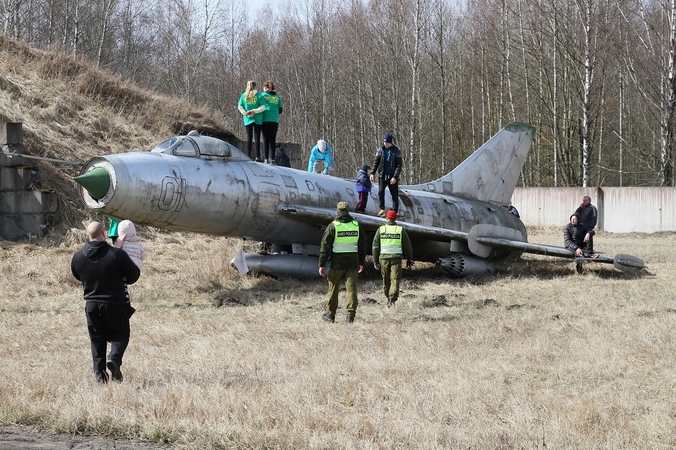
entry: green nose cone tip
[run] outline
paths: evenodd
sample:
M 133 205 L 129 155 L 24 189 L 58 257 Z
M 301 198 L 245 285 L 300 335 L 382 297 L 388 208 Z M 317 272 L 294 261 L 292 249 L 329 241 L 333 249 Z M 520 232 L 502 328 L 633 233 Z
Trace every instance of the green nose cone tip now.
M 89 195 L 95 200 L 99 200 L 105 196 L 110 187 L 110 178 L 108 173 L 104 168 L 98 167 L 90 171 L 74 178 L 75 181 L 88 191 Z

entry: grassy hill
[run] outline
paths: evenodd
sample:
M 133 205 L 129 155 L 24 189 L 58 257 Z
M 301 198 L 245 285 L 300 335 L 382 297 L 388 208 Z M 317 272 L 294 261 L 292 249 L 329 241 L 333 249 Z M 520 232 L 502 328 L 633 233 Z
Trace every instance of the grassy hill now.
M 84 162 L 96 155 L 151 149 L 155 144 L 173 135 L 184 134 L 193 129 L 232 142 L 238 141 L 228 126 L 216 111 L 192 105 L 185 99 L 164 97 L 140 88 L 111 73 L 98 69 L 92 62 L 53 51 L 37 50 L 0 33 L 0 122 L 22 122 L 26 154 L 70 161 Z M 78 195 L 72 178 L 79 173 L 79 167 L 38 161 L 44 187 L 56 190 L 58 197 L 59 209 L 53 231 L 60 232 L 69 227 L 80 225 L 87 212 Z

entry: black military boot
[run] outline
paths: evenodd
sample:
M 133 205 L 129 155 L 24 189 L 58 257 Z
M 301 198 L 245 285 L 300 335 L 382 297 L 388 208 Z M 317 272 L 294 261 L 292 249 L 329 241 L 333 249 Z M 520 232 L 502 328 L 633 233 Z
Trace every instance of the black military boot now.
M 327 313 L 325 313 L 322 315 L 322 319 L 327 322 L 332 323 L 336 322 L 335 321 L 335 316 L 331 315 Z

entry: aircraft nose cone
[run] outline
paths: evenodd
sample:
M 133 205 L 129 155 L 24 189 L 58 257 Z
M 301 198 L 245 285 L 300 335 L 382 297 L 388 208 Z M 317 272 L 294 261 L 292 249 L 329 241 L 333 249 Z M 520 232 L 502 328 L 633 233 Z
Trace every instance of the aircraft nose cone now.
M 107 171 L 101 167 L 97 167 L 92 170 L 84 174 L 82 174 L 74 178 L 75 181 L 88 191 L 89 195 L 95 200 L 99 200 L 105 196 L 110 187 L 110 177 Z

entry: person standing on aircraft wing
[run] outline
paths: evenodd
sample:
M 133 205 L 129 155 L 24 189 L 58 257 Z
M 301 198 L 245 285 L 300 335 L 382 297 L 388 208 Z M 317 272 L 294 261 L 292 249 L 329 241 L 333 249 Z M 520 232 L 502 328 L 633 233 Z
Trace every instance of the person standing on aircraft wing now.
M 332 149 L 328 143 L 324 140 L 320 139 L 310 152 L 310 157 L 308 165 L 308 172 L 328 174 L 334 170 L 336 165 L 334 159 L 333 161 Z
M 576 209 L 575 213 L 579 215 L 579 222 L 584 225 L 590 230 L 593 230 L 597 224 L 598 215 L 598 211 L 596 207 L 591 204 L 591 198 L 588 196 L 584 196 L 581 205 Z M 593 253 L 593 237 L 590 236 L 588 243 L 588 253 Z
M 394 210 L 389 210 L 386 215 L 387 221 L 385 225 L 379 227 L 375 235 L 372 246 L 372 253 L 375 268 L 381 271 L 384 293 L 388 300 L 387 305 L 388 308 L 395 305 L 399 295 L 399 288 L 402 271 L 402 258 L 407 259 L 407 267 L 413 266 L 412 260 L 413 254 L 411 242 L 405 230 L 400 226 L 396 224 L 397 215 Z
M 334 323 L 338 304 L 338 296 L 341 281 L 345 280 L 347 295 L 347 323 L 353 323 L 358 305 L 357 292 L 357 274 L 362 272 L 367 252 L 366 236 L 358 222 L 349 214 L 349 207 L 347 202 L 342 201 L 337 204 L 336 219 L 328 225 L 322 237 L 319 258 L 319 276 L 328 278 L 328 288 L 325 311 L 322 317 L 324 321 Z M 327 277 L 326 266 L 329 261 L 331 265 Z
M 246 148 L 248 157 L 253 159 L 251 154 L 252 146 L 252 141 L 255 140 L 256 151 L 255 160 L 262 163 L 261 155 L 260 140 L 262 129 L 262 113 L 266 107 L 261 98 L 261 94 L 256 90 L 257 82 L 249 80 L 245 92 L 241 94 L 238 104 L 238 111 L 242 114 L 244 124 L 247 134 L 247 141 Z
M 595 234 L 593 230 L 590 229 L 579 221 L 579 214 L 575 213 L 570 216 L 570 221 L 564 229 L 564 246 L 568 249 L 574 252 L 577 257 L 586 257 L 589 253 L 589 242 L 591 237 Z M 576 260 L 576 269 L 578 273 L 582 272 L 583 260 Z
M 358 172 L 356 178 L 356 189 L 359 195 L 358 203 L 356 208 L 356 212 L 365 212 L 368 200 L 369 195 L 371 191 L 372 185 L 369 175 L 370 167 L 365 163 Z
M 379 188 L 378 192 L 380 209 L 378 216 L 385 217 L 385 188 L 388 187 L 391 195 L 393 204 L 392 208 L 398 215 L 399 204 L 398 193 L 399 177 L 402 169 L 403 163 L 402 153 L 398 147 L 393 145 L 393 135 L 388 133 L 383 136 L 383 145 L 377 149 L 370 178 L 372 182 L 375 180 L 375 174 L 378 173 L 378 178 Z

